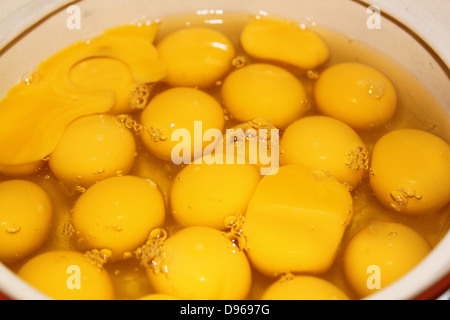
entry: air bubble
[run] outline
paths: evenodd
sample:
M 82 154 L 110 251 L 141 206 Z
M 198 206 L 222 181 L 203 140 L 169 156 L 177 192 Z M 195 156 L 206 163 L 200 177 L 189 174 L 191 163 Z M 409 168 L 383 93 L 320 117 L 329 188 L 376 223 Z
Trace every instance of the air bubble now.
M 347 152 L 347 155 L 345 165 L 349 168 L 356 172 L 356 171 L 367 170 L 369 169 L 369 153 L 367 149 L 363 146 L 357 146 Z
M 5 231 L 10 234 L 14 234 L 18 233 L 21 229 L 21 227 L 19 225 L 13 224 L 5 228 Z
M 150 99 L 150 96 L 153 88 L 155 84 L 151 83 L 153 84 L 138 84 L 134 90 L 131 94 L 129 102 L 130 107 L 133 109 L 144 109 L 147 105 Z
M 243 56 L 236 56 L 232 61 L 232 65 L 237 68 L 241 68 L 245 66 L 247 62 L 245 57 Z
M 312 80 L 317 80 L 319 77 L 319 72 L 315 70 L 308 70 L 306 73 L 307 77 Z
M 156 228 L 151 231 L 147 240 L 144 245 L 135 250 L 135 255 L 138 260 L 140 260 L 141 265 L 147 268 L 151 268 L 154 273 L 168 273 L 168 269 L 165 262 L 166 258 L 165 248 L 164 243 L 167 237 L 167 231 L 161 228 Z

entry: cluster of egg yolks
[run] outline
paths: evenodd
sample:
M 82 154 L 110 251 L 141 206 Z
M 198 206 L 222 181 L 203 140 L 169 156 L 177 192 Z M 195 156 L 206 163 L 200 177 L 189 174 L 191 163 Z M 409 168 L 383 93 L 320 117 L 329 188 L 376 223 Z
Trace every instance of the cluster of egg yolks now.
M 299 165 L 290 165 L 280 167 L 277 174 L 264 176 L 258 185 L 249 202 L 242 230 L 247 240 L 248 256 L 254 267 L 262 273 L 271 276 L 292 272 L 311 272 L 320 273 L 328 269 L 332 263 L 346 227 L 352 218 L 353 211 L 351 194 L 346 187 L 333 178 L 326 175 L 323 171 L 315 170 Z
M 201 90 L 185 87 L 178 87 L 166 90 L 154 97 L 141 115 L 141 123 L 145 128 L 145 132 L 141 135 L 144 145 L 156 156 L 164 160 L 169 161 L 173 160 L 172 153 L 176 152 L 179 157 L 187 157 L 188 160 L 201 156 L 205 147 L 211 143 L 203 139 L 204 132 L 210 129 L 214 129 L 222 131 L 225 122 L 223 109 L 219 102 L 210 95 Z M 201 139 L 202 143 L 198 148 L 195 143 L 195 138 Z M 186 149 L 179 150 L 175 147 L 181 143 Z M 187 156 L 184 152 L 190 153 Z
M 46 239 L 50 230 L 53 217 L 52 203 L 47 193 L 39 186 L 32 182 L 24 180 L 9 180 L 0 183 L 0 261 L 17 261 L 29 255 L 39 248 Z
M 314 98 L 317 108 L 322 114 L 341 120 L 357 130 L 368 130 L 380 127 L 388 122 L 392 117 L 396 109 L 397 100 L 395 89 L 389 79 L 378 71 L 366 65 L 359 63 L 341 63 L 332 66 L 324 70 L 316 81 L 314 87 Z
M 349 297 L 340 289 L 331 283 L 318 277 L 302 275 L 288 275 L 282 277 L 267 288 L 262 295 L 261 299 L 264 300 L 349 300 Z
M 246 298 L 250 290 L 252 277 L 250 265 L 244 252 L 235 247 L 234 243 L 222 232 L 216 229 L 208 227 L 197 226 L 184 228 L 166 239 L 162 250 L 164 254 L 159 263 L 163 264 L 164 272 L 154 272 L 152 268 L 148 268 L 147 273 L 152 285 L 158 293 L 166 294 L 184 299 L 217 300 L 223 299 L 228 300 L 237 300 Z
M 313 69 L 324 63 L 329 58 L 329 50 L 325 42 L 315 33 L 307 29 L 303 29 L 299 26 L 291 22 L 267 18 L 263 17 L 252 21 L 246 24 L 241 34 L 240 40 L 245 51 L 251 56 L 258 59 L 274 61 L 291 65 L 299 68 L 305 70 Z
M 158 188 L 153 182 L 146 179 L 134 176 L 110 177 L 93 185 L 82 194 L 74 205 L 72 216 L 72 223 L 81 242 L 88 248 L 105 249 L 111 250 L 113 260 L 122 259 L 125 253 L 132 252 L 148 238 L 151 230 L 162 225 L 165 220 L 165 205 L 164 200 Z
M 183 226 L 208 226 L 218 229 L 222 229 L 226 228 L 225 219 L 230 216 L 244 215 L 245 213 L 248 201 L 260 179 L 260 174 L 255 166 L 247 164 L 208 163 L 204 162 L 201 164 L 190 164 L 181 170 L 173 182 L 170 197 L 172 211 L 172 215 L 179 224 Z
M 344 261 L 344 271 L 349 284 L 354 290 L 358 294 L 362 297 L 367 296 L 387 286 L 404 275 L 422 260 L 429 252 L 431 248 L 427 241 L 418 233 L 412 229 L 399 223 L 379 221 L 374 221 L 366 227 L 357 232 L 351 239 L 345 250 Z
M 12 165 L 4 164 L 0 164 L 0 174 L 2 174 L 9 177 L 24 177 L 30 175 L 31 175 L 37 172 L 43 167 L 44 161 L 40 160 L 41 161 L 34 161 L 29 163 Z
M 255 63 L 236 70 L 231 73 L 226 77 L 221 90 L 223 102 L 229 113 L 233 118 L 239 121 L 249 121 L 259 117 L 268 119 L 276 128 L 284 128 L 290 124 L 293 120 L 298 118 L 304 114 L 307 109 L 306 93 L 301 82 L 292 74 L 284 69 L 274 65 L 263 63 Z
M 192 27 L 176 31 L 166 36 L 158 43 L 156 48 L 160 58 L 165 62 L 167 69 L 167 73 L 164 81 L 173 86 L 183 86 L 203 88 L 211 87 L 227 73 L 232 66 L 231 62 L 235 54 L 234 46 L 230 39 L 220 32 L 209 28 L 196 27 Z
M 313 116 L 300 119 L 291 124 L 284 132 L 280 144 L 280 165 L 296 164 L 303 165 L 316 169 L 320 169 L 328 172 L 332 175 L 339 181 L 348 185 L 353 188 L 359 184 L 364 173 L 368 168 L 369 155 L 367 150 L 358 134 L 350 127 L 339 120 L 333 118 L 322 116 Z
M 113 91 L 115 95 L 115 103 L 109 112 L 116 113 L 123 113 L 132 111 L 129 101 L 130 97 L 130 94 L 136 85 L 129 68 L 124 62 L 116 59 L 105 57 L 97 57 L 83 60 L 72 67 L 70 71 L 70 79 L 74 84 L 83 88 L 107 91 Z
M 370 182 L 371 187 L 380 201 L 388 207 L 400 212 L 413 215 L 426 214 L 437 211 L 446 205 L 450 200 L 450 146 L 442 139 L 428 132 L 414 129 L 398 129 L 390 132 L 381 137 L 375 144 L 372 155 Z
M 50 156 L 49 165 L 56 177 L 65 182 L 71 185 L 89 186 L 97 181 L 120 174 L 127 174 L 133 166 L 135 159 L 136 145 L 133 134 L 126 128 L 121 127 L 114 116 L 105 114 L 95 114 L 79 118 L 71 123 L 66 129 L 56 148 Z
M 33 286 L 51 298 L 61 300 L 107 300 L 114 299 L 114 287 L 109 274 L 106 270 L 98 267 L 91 261 L 84 257 L 82 253 L 64 250 L 55 250 L 46 252 L 38 255 L 27 261 L 18 271 L 19 276 Z

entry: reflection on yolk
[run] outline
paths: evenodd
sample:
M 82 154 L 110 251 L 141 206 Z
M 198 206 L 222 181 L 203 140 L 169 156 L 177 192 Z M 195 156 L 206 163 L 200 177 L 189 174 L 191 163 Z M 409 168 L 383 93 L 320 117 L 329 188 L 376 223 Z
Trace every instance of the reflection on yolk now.
M 163 80 L 172 86 L 178 86 L 197 87 L 203 89 L 213 86 L 232 66 L 231 62 L 235 53 L 234 45 L 225 35 L 218 31 L 207 28 L 192 27 L 173 32 L 162 39 L 157 46 L 157 50 L 160 57 L 167 65 L 167 75 Z

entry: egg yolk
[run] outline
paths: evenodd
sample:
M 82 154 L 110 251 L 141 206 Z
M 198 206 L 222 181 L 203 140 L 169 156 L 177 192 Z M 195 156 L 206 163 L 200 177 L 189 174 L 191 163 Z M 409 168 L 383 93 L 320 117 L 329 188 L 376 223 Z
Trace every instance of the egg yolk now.
M 7 262 L 20 260 L 32 253 L 41 246 L 48 236 L 51 226 L 53 217 L 51 200 L 46 192 L 41 187 L 34 183 L 24 180 L 8 180 L 0 183 L 0 261 Z
M 146 132 L 140 135 L 144 144 L 152 154 L 164 160 L 168 161 L 172 161 L 172 151 L 177 149 L 177 145 L 187 146 L 188 150 L 182 148 L 180 157 L 186 157 L 186 152 L 188 160 L 202 156 L 203 149 L 212 142 L 203 139 L 204 132 L 210 129 L 216 129 L 220 131 L 224 128 L 224 113 L 221 105 L 211 96 L 203 91 L 197 89 L 184 87 L 179 87 L 166 90 L 156 95 L 142 113 L 141 118 L 141 123 L 145 128 Z M 201 145 L 197 148 L 195 141 L 201 139 Z
M 234 71 L 227 76 L 222 86 L 222 96 L 224 104 L 231 117 L 239 121 L 248 121 L 258 118 L 265 118 L 271 122 L 276 128 L 284 128 L 305 113 L 308 107 L 305 91 L 301 82 L 292 74 L 284 69 L 277 66 L 263 63 L 259 63 L 249 65 Z
M 318 273 L 326 271 L 333 262 L 344 232 L 353 215 L 352 198 L 347 188 L 333 178 L 328 176 L 324 172 L 297 165 L 281 166 L 277 174 L 264 176 L 250 199 L 243 226 L 242 231 L 246 238 L 249 258 L 254 267 L 262 273 L 271 276 L 292 272 L 311 272 Z
M 78 119 L 71 123 L 67 128 L 53 153 L 50 156 L 49 165 L 55 176 L 69 184 L 73 185 L 88 186 L 102 179 L 122 174 L 127 174 L 133 166 L 135 159 L 136 146 L 133 134 L 126 128 L 121 127 L 113 115 L 90 115 Z
M 34 257 L 29 260 L 19 269 L 18 274 L 21 278 L 34 287 L 50 297 L 59 300 L 107 300 L 114 299 L 114 287 L 108 272 L 104 269 L 98 267 L 81 253 L 73 251 L 58 250 L 43 253 Z
M 327 281 L 317 277 L 311 276 L 301 276 L 287 275 L 282 277 L 267 288 L 264 292 L 261 298 L 263 300 L 349 300 L 348 296 L 343 291 Z
M 10 165 L 0 164 L 0 173 L 9 177 L 22 177 L 26 176 L 31 175 L 37 172 L 43 167 L 44 163 L 44 161 L 33 161 L 33 162 L 22 164 Z
M 70 80 L 76 85 L 83 88 L 109 91 L 113 91 L 115 95 L 115 103 L 109 111 L 113 113 L 124 113 L 133 111 L 130 101 L 130 96 L 136 85 L 129 68 L 126 64 L 118 60 L 110 58 L 99 57 L 97 58 L 91 58 L 81 61 L 73 66 L 70 72 Z
M 340 63 L 328 68 L 321 73 L 314 86 L 314 97 L 317 108 L 323 114 L 341 120 L 357 130 L 368 130 L 378 128 L 387 123 L 392 117 L 396 109 L 397 100 L 395 89 L 389 79 L 378 71 L 368 66 L 358 63 Z
M 450 200 L 450 146 L 442 139 L 428 132 L 414 129 L 399 129 L 386 134 L 377 141 L 373 149 L 370 180 L 370 186 L 380 201 L 388 207 L 402 213 L 416 215 L 434 212 L 445 206 Z
M 345 250 L 344 259 L 344 271 L 349 284 L 358 295 L 364 297 L 376 292 L 386 287 L 404 275 L 416 265 L 430 252 L 431 248 L 427 241 L 417 232 L 406 226 L 398 223 L 379 221 L 374 221 L 366 227 L 357 232 L 351 239 Z
M 292 65 L 305 70 L 316 68 L 327 60 L 329 56 L 329 50 L 327 46 L 321 38 L 313 32 L 307 29 L 303 29 L 294 23 L 286 21 L 264 18 L 260 18 L 247 23 L 242 32 L 240 37 L 241 43 L 245 51 L 251 56 L 258 59 L 275 61 Z
M 179 300 L 179 299 L 171 295 L 166 294 L 162 294 L 154 293 L 153 294 L 149 294 L 142 297 L 138 300 Z
M 171 202 L 172 214 L 178 224 L 185 226 L 207 226 L 219 229 L 226 229 L 225 219 L 230 216 L 236 216 L 245 214 L 248 201 L 260 179 L 260 174 L 255 166 L 248 164 L 207 163 L 203 162 L 202 164 L 191 164 L 182 169 L 173 181 L 171 192 Z
M 369 157 L 368 152 L 363 142 L 359 136 L 351 127 L 340 121 L 329 117 L 319 116 L 311 116 L 296 121 L 289 126 L 283 134 L 280 144 L 280 165 L 296 164 L 303 165 L 316 169 L 321 169 L 328 172 L 332 175 L 339 181 L 348 185 L 353 188 L 359 184 L 363 175 L 368 168 Z
M 133 252 L 138 246 L 145 242 L 151 230 L 163 224 L 165 219 L 165 206 L 163 198 L 158 188 L 152 181 L 134 176 L 110 177 L 93 185 L 82 194 L 74 205 L 72 216 L 72 223 L 81 244 L 89 248 L 111 250 L 113 260 L 123 259 L 125 253 Z
M 172 86 L 182 86 L 204 88 L 212 86 L 228 72 L 232 66 L 231 62 L 235 54 L 234 46 L 230 39 L 220 32 L 212 29 L 199 27 L 193 27 L 176 31 L 164 37 L 156 46 L 159 57 L 167 64 L 167 75 L 163 80 Z
M 163 267 L 157 272 L 151 267 L 147 269 L 149 278 L 152 285 L 158 293 L 167 294 L 185 299 L 202 300 L 238 300 L 246 298 L 251 286 L 251 270 L 245 253 L 236 248 L 231 240 L 225 237 L 224 233 L 212 228 L 200 227 L 187 227 L 168 237 L 163 245 L 158 261 Z

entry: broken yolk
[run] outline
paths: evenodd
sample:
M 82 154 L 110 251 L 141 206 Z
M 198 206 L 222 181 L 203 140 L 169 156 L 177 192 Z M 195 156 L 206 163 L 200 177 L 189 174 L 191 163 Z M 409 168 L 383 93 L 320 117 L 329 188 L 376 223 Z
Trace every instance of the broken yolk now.
M 280 167 L 277 174 L 264 176 L 250 199 L 242 230 L 247 240 L 248 253 L 249 259 L 255 268 L 265 275 L 274 276 L 291 272 L 307 272 L 320 273 L 326 271 L 333 262 L 346 227 L 353 216 L 352 198 L 350 193 L 346 187 L 322 171 L 298 165 L 288 165 Z
M 107 112 L 123 99 L 124 94 L 121 90 L 117 96 L 115 90 L 129 88 L 119 88 L 110 84 L 96 86 L 92 88 L 81 87 L 71 81 L 70 72 L 75 66 L 74 80 L 88 78 L 91 71 L 86 70 L 88 74 L 80 75 L 81 67 L 79 63 L 88 59 L 101 57 L 119 61 L 128 66 L 132 77 L 136 84 L 156 82 L 165 76 L 165 64 L 159 60 L 156 50 L 152 44 L 157 30 L 157 25 L 129 26 L 114 28 L 107 31 L 102 35 L 89 41 L 76 43 L 62 50 L 38 66 L 37 70 L 31 77 L 31 81 L 19 84 L 12 88 L 0 103 L 0 145 L 9 151 L 0 153 L 0 164 L 7 165 L 19 165 L 41 160 L 54 150 L 67 125 L 75 119 L 84 115 Z M 104 78 L 100 73 L 100 78 L 91 78 L 93 82 L 100 83 Z M 130 77 L 128 73 L 122 81 L 129 82 Z

